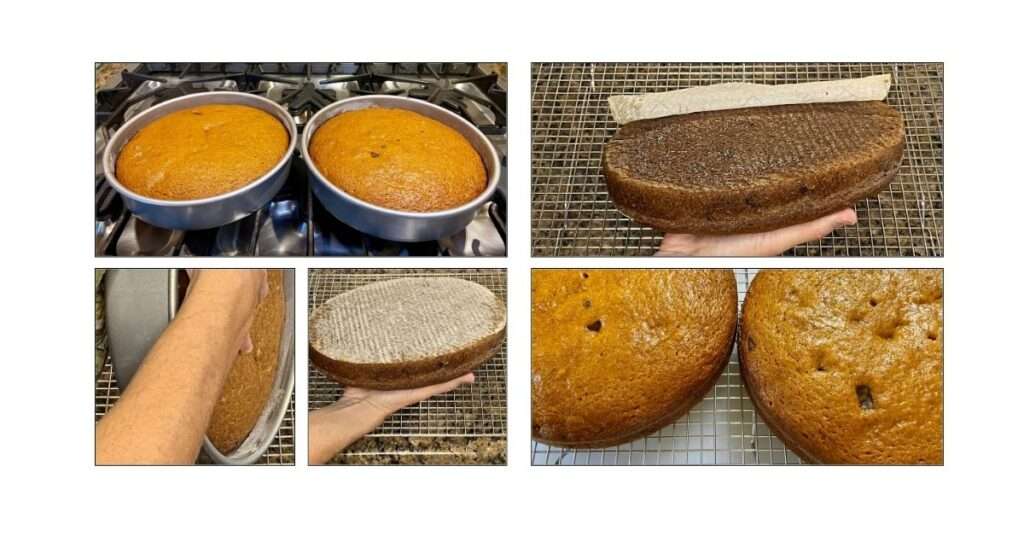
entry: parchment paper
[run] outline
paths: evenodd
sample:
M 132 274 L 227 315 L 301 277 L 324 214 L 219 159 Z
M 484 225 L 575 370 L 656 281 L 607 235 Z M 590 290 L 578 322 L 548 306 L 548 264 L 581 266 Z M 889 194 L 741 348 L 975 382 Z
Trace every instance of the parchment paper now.
M 705 111 L 791 104 L 883 100 L 888 93 L 891 83 L 891 75 L 886 74 L 854 79 L 773 85 L 746 83 L 727 83 L 640 95 L 617 95 L 609 97 L 608 102 L 612 116 L 617 123 L 624 124 L 632 121 Z

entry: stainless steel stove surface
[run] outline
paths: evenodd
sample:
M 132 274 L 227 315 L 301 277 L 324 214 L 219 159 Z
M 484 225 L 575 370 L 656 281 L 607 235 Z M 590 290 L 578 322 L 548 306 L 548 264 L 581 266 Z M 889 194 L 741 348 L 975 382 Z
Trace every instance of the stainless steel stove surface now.
M 507 173 L 507 84 L 498 71 L 502 64 L 442 63 L 148 63 L 127 65 L 116 84 L 97 81 L 96 108 L 95 250 L 96 256 L 305 256 L 310 255 L 435 256 L 502 256 L 506 255 Z M 122 124 L 151 106 L 182 95 L 210 91 L 240 91 L 264 96 L 288 108 L 301 132 L 307 121 L 325 105 L 353 96 L 372 94 L 396 95 L 429 101 L 462 116 L 482 131 L 495 146 L 502 160 L 501 178 L 495 196 L 480 209 L 472 223 L 458 234 L 435 242 L 411 243 L 392 242 L 367 235 L 335 219 L 312 194 L 307 175 L 308 169 L 297 150 L 287 182 L 269 204 L 242 220 L 218 228 L 199 231 L 163 229 L 144 222 L 126 210 L 120 198 L 103 177 L 101 159 L 105 144 Z

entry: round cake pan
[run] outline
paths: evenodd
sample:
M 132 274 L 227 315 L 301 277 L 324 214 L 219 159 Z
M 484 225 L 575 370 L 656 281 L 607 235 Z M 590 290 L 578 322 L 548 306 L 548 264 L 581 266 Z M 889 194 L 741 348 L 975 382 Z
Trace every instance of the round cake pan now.
M 148 269 L 120 269 L 108 271 L 105 288 L 106 318 L 111 356 L 118 385 L 122 391 L 127 387 L 149 350 L 174 317 L 184 294 L 186 280 L 180 270 Z M 254 427 L 244 441 L 231 453 L 222 453 L 204 436 L 203 450 L 212 461 L 219 464 L 242 465 L 257 462 L 272 442 L 284 418 L 291 399 L 294 383 L 294 270 L 285 270 L 283 274 L 283 290 L 285 301 L 284 322 L 279 350 L 279 362 L 270 396 Z
M 406 242 L 415 242 L 437 240 L 456 234 L 470 223 L 478 210 L 493 196 L 501 175 L 501 162 L 496 150 L 488 138 L 472 124 L 456 114 L 432 103 L 407 97 L 383 95 L 368 95 L 348 98 L 334 103 L 322 109 L 310 119 L 305 128 L 300 149 L 309 167 L 313 192 L 330 213 L 339 220 L 361 231 L 384 239 Z M 309 145 L 316 130 L 328 120 L 341 113 L 366 108 L 394 108 L 412 111 L 438 121 L 455 130 L 467 140 L 481 157 L 487 174 L 487 185 L 479 195 L 468 203 L 447 210 L 432 212 L 414 212 L 395 210 L 377 206 L 357 198 L 331 183 L 320 172 L 309 154 Z
M 145 110 L 121 126 L 106 145 L 103 156 L 103 168 L 106 179 L 121 195 L 127 208 L 144 221 L 162 228 L 188 230 L 213 228 L 233 222 L 245 217 L 268 203 L 284 184 L 288 176 L 292 157 L 298 138 L 296 126 L 292 117 L 284 108 L 264 97 L 240 92 L 218 91 L 187 95 L 169 100 Z M 130 190 L 118 181 L 116 175 L 116 161 L 121 150 L 141 129 L 153 121 L 176 111 L 208 104 L 228 104 L 249 106 L 269 113 L 281 122 L 289 136 L 288 148 L 274 167 L 262 176 L 241 188 L 217 196 L 193 200 L 161 200 L 140 195 Z

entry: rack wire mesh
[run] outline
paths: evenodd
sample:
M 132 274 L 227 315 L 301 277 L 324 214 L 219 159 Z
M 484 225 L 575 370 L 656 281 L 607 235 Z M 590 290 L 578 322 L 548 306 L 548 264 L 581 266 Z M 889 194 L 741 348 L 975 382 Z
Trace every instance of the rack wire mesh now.
M 366 437 L 371 438 L 410 438 L 414 437 L 453 438 L 505 438 L 507 429 L 506 390 L 507 346 L 503 344 L 499 353 L 475 370 L 475 382 L 445 394 L 436 396 L 397 412 Z M 456 277 L 479 283 L 489 289 L 507 303 L 506 276 L 504 269 L 468 269 L 462 270 L 420 269 L 311 269 L 309 276 L 309 312 L 332 297 L 349 290 L 381 280 L 402 277 Z M 343 394 L 343 388 L 322 373 L 310 361 L 309 366 L 308 401 L 309 411 L 334 403 Z M 342 454 L 349 457 L 382 455 L 386 453 L 371 450 L 384 448 L 385 442 L 363 441 Z M 401 443 L 405 455 L 424 455 L 449 454 L 425 450 L 437 447 L 429 442 L 406 442 Z
M 801 460 L 776 437 L 756 412 L 741 378 L 737 352 L 734 346 L 728 365 L 715 385 L 703 400 L 677 421 L 655 433 L 627 444 L 601 449 L 571 449 L 556 447 L 533 441 L 531 458 L 534 465 L 657 465 L 680 464 L 801 464 Z M 736 269 L 735 274 L 741 308 L 747 289 L 757 269 Z
M 277 433 L 269 446 L 257 463 L 261 465 L 295 465 L 294 403 L 295 399 L 293 390 L 285 416 Z M 102 370 L 95 384 L 95 421 L 98 422 L 113 406 L 120 397 L 120 391 L 113 370 L 111 359 L 108 354 Z M 199 462 L 206 463 L 201 454 Z
M 601 169 L 602 149 L 618 128 L 607 108 L 609 95 L 657 92 L 725 82 L 790 83 L 891 74 L 895 83 L 886 101 L 902 113 L 906 132 L 906 147 L 900 172 L 885 191 L 856 205 L 859 224 L 838 230 L 821 239 L 792 248 L 785 254 L 800 256 L 943 256 L 943 63 L 704 63 L 686 64 L 538 63 L 532 64 L 532 248 L 534 256 L 649 255 L 656 252 L 663 234 L 633 221 L 618 211 L 609 199 Z

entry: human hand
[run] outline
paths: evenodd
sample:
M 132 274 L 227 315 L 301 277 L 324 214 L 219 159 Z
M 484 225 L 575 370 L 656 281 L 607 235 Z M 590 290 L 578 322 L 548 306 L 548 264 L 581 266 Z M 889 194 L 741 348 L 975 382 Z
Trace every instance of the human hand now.
M 241 299 L 236 302 L 249 309 L 246 313 L 246 320 L 242 330 L 239 352 L 244 353 L 251 352 L 254 348 L 251 337 L 250 330 L 255 313 L 255 308 L 269 293 L 269 285 L 266 269 L 235 269 L 231 270 L 217 269 L 186 269 L 189 279 L 189 284 L 185 294 L 186 301 L 196 287 L 211 288 L 240 294 Z
M 656 255 L 663 256 L 772 256 L 777 255 L 797 245 L 822 238 L 837 228 L 854 224 L 858 221 L 854 209 L 847 208 L 815 220 L 772 231 L 733 235 L 666 234 Z
M 383 418 L 405 407 L 439 394 L 449 392 L 464 384 L 471 384 L 476 380 L 472 372 L 444 383 L 411 389 L 382 391 L 353 387 L 346 388 L 344 394 L 335 404 L 342 405 L 351 405 L 357 403 L 363 403 L 378 410 L 383 414 Z
M 342 397 L 331 405 L 321 409 L 311 411 L 309 415 L 309 434 L 308 455 L 310 464 L 322 464 L 330 460 L 334 455 L 382 424 L 389 415 L 405 407 L 436 395 L 451 391 L 464 384 L 474 383 L 475 377 L 471 372 L 445 383 L 412 389 L 388 391 L 381 391 L 352 387 L 346 388 Z

